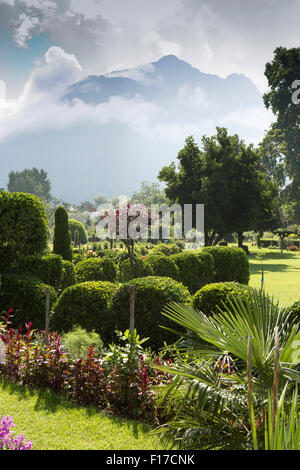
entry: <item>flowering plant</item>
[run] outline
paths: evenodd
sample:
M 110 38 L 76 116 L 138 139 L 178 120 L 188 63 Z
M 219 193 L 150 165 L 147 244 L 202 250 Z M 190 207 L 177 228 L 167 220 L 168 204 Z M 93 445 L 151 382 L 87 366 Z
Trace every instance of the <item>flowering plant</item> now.
M 19 436 L 15 436 L 11 430 L 15 425 L 13 421 L 11 416 L 5 416 L 0 421 L 0 450 L 30 450 L 32 446 L 31 440 L 25 440 L 24 435 L 20 434 Z

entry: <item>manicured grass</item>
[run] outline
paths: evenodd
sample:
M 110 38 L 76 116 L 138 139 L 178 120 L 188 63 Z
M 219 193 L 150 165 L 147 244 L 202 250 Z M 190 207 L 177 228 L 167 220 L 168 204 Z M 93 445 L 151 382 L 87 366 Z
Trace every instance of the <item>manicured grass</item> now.
M 283 304 L 289 306 L 300 299 L 300 252 L 289 252 L 284 250 L 282 257 L 279 249 L 259 249 L 249 246 L 251 254 L 249 258 L 250 264 L 250 280 L 249 285 L 256 288 L 260 288 L 261 284 L 262 270 L 262 265 L 264 270 L 264 283 L 265 291 Z M 261 255 L 262 259 L 258 259 Z
M 153 450 L 163 449 L 158 444 L 157 439 L 148 435 L 151 429 L 148 425 L 110 415 L 100 412 L 93 408 L 87 408 L 74 405 L 53 393 L 48 391 L 40 391 L 23 387 L 4 379 L 0 379 L 0 415 L 11 415 L 15 424 L 14 432 L 17 434 L 24 433 L 25 437 L 31 440 L 33 450 Z

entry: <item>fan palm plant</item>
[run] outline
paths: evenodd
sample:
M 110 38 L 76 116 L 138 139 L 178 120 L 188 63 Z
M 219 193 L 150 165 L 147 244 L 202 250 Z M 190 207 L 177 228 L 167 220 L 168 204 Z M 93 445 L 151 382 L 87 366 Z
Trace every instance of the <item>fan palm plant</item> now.
M 253 448 L 253 435 L 260 442 L 263 435 L 265 410 L 270 389 L 277 395 L 286 387 L 286 397 L 300 379 L 299 365 L 300 361 L 300 335 L 299 326 L 292 320 L 288 309 L 282 308 L 264 293 L 255 290 L 249 299 L 236 296 L 231 298 L 228 306 L 224 305 L 219 314 L 209 318 L 192 308 L 176 304 L 170 304 L 164 309 L 163 314 L 178 324 L 187 328 L 187 334 L 172 347 L 181 358 L 173 367 L 163 369 L 174 374 L 174 381 L 168 386 L 159 390 L 160 400 L 175 417 L 156 430 L 168 443 L 183 449 L 240 449 Z M 277 354 L 276 386 L 274 389 L 274 358 Z M 254 421 L 250 419 L 252 409 L 252 418 L 256 417 Z

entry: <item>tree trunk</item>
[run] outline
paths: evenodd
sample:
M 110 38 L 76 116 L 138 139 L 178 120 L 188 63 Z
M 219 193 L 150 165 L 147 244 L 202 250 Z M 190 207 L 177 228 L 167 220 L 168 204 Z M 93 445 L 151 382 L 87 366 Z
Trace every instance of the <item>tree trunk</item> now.
M 243 248 L 243 241 L 244 237 L 243 236 L 243 232 L 238 232 L 238 247 Z

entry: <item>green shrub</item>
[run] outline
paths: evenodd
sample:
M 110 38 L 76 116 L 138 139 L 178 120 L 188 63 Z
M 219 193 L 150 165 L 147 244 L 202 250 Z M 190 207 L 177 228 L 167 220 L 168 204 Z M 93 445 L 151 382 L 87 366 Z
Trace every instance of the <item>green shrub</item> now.
M 9 266 L 15 266 L 17 260 L 22 256 L 39 254 L 43 253 L 47 246 L 48 232 L 47 220 L 44 202 L 38 197 L 30 194 L 20 193 L 9 193 L 3 190 L 0 194 L 0 271 L 4 272 Z
M 66 260 L 62 260 L 62 267 L 63 265 L 62 273 L 62 277 L 60 287 L 61 290 L 63 290 L 77 283 L 77 278 L 74 265 L 71 261 Z
M 180 280 L 180 272 L 178 267 L 174 261 L 169 257 L 162 254 L 158 253 L 156 254 L 152 254 L 148 255 L 146 259 L 153 271 L 153 276 L 165 277 L 169 277 L 178 281 Z
M 233 282 L 225 282 L 223 283 L 214 283 L 208 284 L 203 287 L 193 296 L 192 303 L 194 309 L 202 312 L 206 315 L 209 316 L 220 312 L 219 308 L 224 309 L 223 302 L 229 306 L 229 297 L 236 294 L 250 296 L 251 292 L 251 288 L 245 285 L 240 284 Z
M 112 300 L 112 309 L 113 321 L 116 329 L 123 331 L 129 328 L 130 316 L 129 314 L 130 310 L 130 285 L 135 285 L 135 327 L 139 335 L 144 338 L 149 338 L 148 345 L 157 350 L 164 345 L 164 342 L 171 343 L 179 338 L 176 335 L 160 327 L 160 324 L 174 329 L 174 324 L 161 314 L 162 308 L 167 304 L 171 302 L 176 302 L 187 305 L 191 302 L 191 297 L 186 287 L 170 278 L 150 276 L 150 277 L 134 279 L 127 283 L 120 285 L 113 295 Z
M 291 318 L 296 320 L 297 323 L 300 323 L 300 301 L 296 301 L 289 309 L 291 310 Z
M 71 237 L 72 241 L 78 243 L 82 244 L 86 244 L 88 240 L 87 239 L 87 233 L 85 227 L 83 223 L 77 220 L 73 219 L 69 219 L 69 229 L 71 233 Z M 77 231 L 77 240 L 75 240 L 75 235 Z
M 114 282 L 116 279 L 116 266 L 112 258 L 106 258 L 96 259 L 91 258 L 79 262 L 76 266 L 76 272 L 77 278 L 79 283 L 89 281 L 107 281 Z
M 6 274 L 2 276 L 0 294 L 0 311 L 6 311 L 10 309 L 14 309 L 13 316 L 13 327 L 16 328 L 20 325 L 24 326 L 31 321 L 34 329 L 45 329 L 46 295 L 46 285 L 38 278 L 32 276 L 15 274 Z M 54 289 L 50 286 L 50 307 L 58 299 Z
M 168 256 L 179 253 L 181 252 L 181 248 L 176 244 L 171 243 L 173 244 L 158 243 L 150 252 L 150 254 L 155 254 L 160 253 L 165 255 Z
M 191 293 L 194 293 L 198 290 L 204 285 L 213 281 L 214 276 L 214 272 L 213 257 L 208 253 L 196 252 L 190 251 L 186 251 L 169 257 L 175 262 L 179 269 L 180 275 L 180 281 L 188 288 Z
M 58 255 L 53 255 L 49 254 L 51 255 L 39 256 L 31 255 L 20 258 L 17 268 L 17 272 L 20 274 L 28 274 L 41 279 L 45 283 L 52 286 L 56 289 L 58 289 L 62 281 L 63 267 L 62 258 Z
M 136 258 L 136 262 L 132 268 L 132 266 L 129 258 L 125 258 L 120 260 L 118 264 L 118 271 L 117 278 L 119 282 L 126 282 L 132 279 L 139 277 L 144 277 L 153 275 L 153 270 L 149 263 L 141 258 Z
M 214 282 L 237 282 L 243 284 L 248 284 L 250 278 L 249 265 L 249 261 L 246 254 L 242 248 L 234 247 L 224 247 L 217 246 L 213 247 L 205 247 L 200 251 L 203 253 L 209 253 L 213 256 L 214 262 Z
M 66 349 L 67 354 L 69 355 L 70 359 L 76 361 L 84 357 L 87 353 L 89 347 L 93 346 L 95 351 L 98 356 L 102 353 L 103 343 L 99 335 L 94 331 L 88 332 L 80 326 L 76 326 L 69 332 L 63 335 L 62 339 L 62 343 Z
M 53 252 L 58 255 L 62 256 L 63 259 L 71 261 L 72 259 L 71 234 L 69 229 L 68 216 L 68 212 L 61 206 L 56 209 L 55 214 L 55 222 L 53 242 Z
M 112 295 L 118 286 L 109 282 L 93 281 L 89 281 L 71 286 L 64 290 L 60 297 L 54 306 L 50 321 L 51 328 L 60 332 L 66 332 L 71 331 L 74 326 L 80 326 L 88 331 L 95 331 L 100 334 L 103 342 L 107 343 L 111 341 L 113 329 L 113 325 L 109 306 Z

